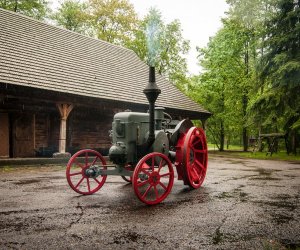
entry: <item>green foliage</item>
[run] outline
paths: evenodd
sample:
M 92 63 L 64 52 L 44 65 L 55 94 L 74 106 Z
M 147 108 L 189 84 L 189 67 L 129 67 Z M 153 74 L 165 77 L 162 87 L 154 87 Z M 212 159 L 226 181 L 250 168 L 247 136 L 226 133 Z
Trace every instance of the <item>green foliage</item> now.
M 300 141 L 296 131 L 291 131 L 299 129 L 300 109 L 300 29 L 299 15 L 300 11 L 299 1 L 287 0 L 281 0 L 274 3 L 273 7 L 277 12 L 272 18 L 266 22 L 266 37 L 264 42 L 265 48 L 265 52 L 261 59 L 261 66 L 259 73 L 262 83 L 262 93 L 253 103 L 251 108 L 256 112 L 256 117 L 260 116 L 270 124 L 272 122 L 276 125 L 276 129 L 289 133 L 291 137 L 291 150 L 296 153 L 297 141 Z
M 249 88 L 251 75 L 249 65 L 245 63 L 245 53 L 248 52 L 249 37 L 251 37 L 251 32 L 236 20 L 232 19 L 227 19 L 223 21 L 224 27 L 211 39 L 206 48 L 198 49 L 200 62 L 205 71 L 201 76 L 192 80 L 191 87 L 191 93 L 197 93 L 190 96 L 204 105 L 207 109 L 213 112 L 214 116 L 209 121 L 208 128 L 210 137 L 212 137 L 219 147 L 221 151 L 224 149 L 225 137 L 229 140 L 238 136 L 246 125 L 244 110 L 244 98 L 249 96 Z
M 127 45 L 133 39 L 134 35 L 134 31 L 136 28 L 138 20 L 137 19 L 137 15 L 134 9 L 133 5 L 126 0 L 88 0 L 89 12 L 92 24 L 96 37 L 102 40 L 112 43 L 120 45 Z
M 300 125 L 300 17 L 299 1 L 289 0 L 256 0 L 252 1 L 242 0 L 227 0 L 230 6 L 228 17 L 223 20 L 223 27 L 210 41 L 206 48 L 199 49 L 199 60 L 204 70 L 201 75 L 192 79 L 188 87 L 191 92 L 190 96 L 197 100 L 214 113 L 214 117 L 209 120 L 208 128 L 212 131 L 208 133 L 209 139 L 213 139 L 222 150 L 225 138 L 233 140 L 229 137 L 239 138 L 237 131 L 243 131 L 243 141 L 247 140 L 247 130 L 255 134 L 262 133 L 282 132 L 288 135 L 289 148 L 295 153 L 300 141 L 299 131 Z
M 61 5 L 56 12 L 52 15 L 52 19 L 56 21 L 58 25 L 70 30 L 80 33 L 87 34 L 87 32 L 90 28 L 90 24 L 88 23 L 89 17 L 87 11 L 87 4 L 82 2 L 78 0 L 65 0 Z
M 0 8 L 6 9 L 12 11 L 40 20 L 44 19 L 47 15 L 49 11 L 48 5 L 48 1 L 46 0 L 0 0 Z

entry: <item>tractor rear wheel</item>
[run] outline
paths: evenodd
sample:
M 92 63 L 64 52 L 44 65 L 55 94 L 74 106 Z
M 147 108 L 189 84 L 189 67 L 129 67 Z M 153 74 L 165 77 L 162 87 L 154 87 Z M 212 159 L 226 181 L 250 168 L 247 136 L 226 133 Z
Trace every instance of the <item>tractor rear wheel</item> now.
M 196 189 L 200 187 L 205 179 L 207 168 L 208 158 L 206 137 L 204 132 L 201 128 L 191 127 L 185 135 L 183 145 L 182 156 L 182 160 L 183 172 L 185 183 L 191 187 Z
M 146 204 L 151 205 L 157 204 L 163 201 L 167 197 L 171 190 L 173 185 L 174 179 L 174 173 L 172 165 L 168 157 L 160 153 L 155 152 L 146 155 L 139 161 L 135 168 L 133 175 L 132 180 L 134 191 L 137 196 L 140 200 Z
M 102 155 L 98 152 L 94 150 L 89 149 L 85 149 L 79 151 L 72 156 L 67 164 L 66 175 L 69 186 L 77 193 L 85 195 L 89 195 L 94 193 L 98 191 L 104 184 L 106 180 L 107 176 L 103 175 L 97 176 L 95 170 L 100 168 L 101 170 L 106 169 L 106 162 Z M 95 166 L 95 169 L 92 168 Z

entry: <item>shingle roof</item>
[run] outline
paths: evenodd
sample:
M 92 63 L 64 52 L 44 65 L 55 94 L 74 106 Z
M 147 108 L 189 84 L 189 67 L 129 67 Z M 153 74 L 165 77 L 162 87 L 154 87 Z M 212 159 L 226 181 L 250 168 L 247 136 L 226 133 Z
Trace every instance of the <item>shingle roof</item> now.
M 128 49 L 95 39 L 50 25 L 16 13 L 0 9 L 0 83 L 6 83 L 55 91 L 83 96 L 112 100 L 120 100 L 126 102 L 144 104 L 148 102 L 142 91 L 148 80 L 148 66 L 139 59 L 134 52 Z M 209 114 L 209 112 L 187 97 L 163 77 L 157 75 L 157 84 L 163 90 L 155 105 L 171 108 Z

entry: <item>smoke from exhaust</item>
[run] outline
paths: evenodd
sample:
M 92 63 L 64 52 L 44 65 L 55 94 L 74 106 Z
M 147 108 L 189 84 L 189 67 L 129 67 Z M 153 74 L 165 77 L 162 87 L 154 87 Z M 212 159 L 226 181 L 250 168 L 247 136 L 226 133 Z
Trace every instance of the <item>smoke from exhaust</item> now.
M 157 60 L 158 60 L 161 50 L 160 39 L 161 41 L 161 35 L 162 31 L 161 30 L 161 17 L 159 12 L 155 9 L 151 9 L 149 13 L 149 19 L 147 23 L 146 32 L 147 43 L 148 53 L 148 65 L 154 67 Z

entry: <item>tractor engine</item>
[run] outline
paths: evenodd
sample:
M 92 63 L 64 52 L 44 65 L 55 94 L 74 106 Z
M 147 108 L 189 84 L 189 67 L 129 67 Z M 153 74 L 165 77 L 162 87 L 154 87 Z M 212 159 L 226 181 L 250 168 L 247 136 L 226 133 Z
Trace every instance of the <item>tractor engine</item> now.
M 168 156 L 169 150 L 169 141 L 167 136 L 163 129 L 164 129 L 163 123 L 164 119 L 164 108 L 157 107 L 154 114 L 155 124 L 155 133 L 154 131 L 155 138 L 151 145 L 148 143 L 149 139 L 149 113 L 134 112 L 128 111 L 115 114 L 112 125 L 112 139 L 113 145 L 109 151 L 109 157 L 112 162 L 119 165 L 123 165 L 127 163 L 136 164 L 142 156 L 150 152 L 159 152 Z

